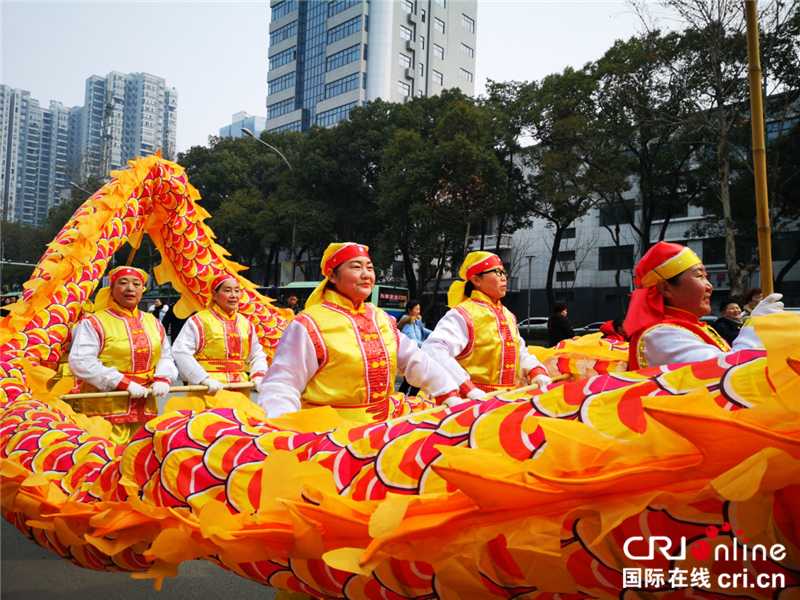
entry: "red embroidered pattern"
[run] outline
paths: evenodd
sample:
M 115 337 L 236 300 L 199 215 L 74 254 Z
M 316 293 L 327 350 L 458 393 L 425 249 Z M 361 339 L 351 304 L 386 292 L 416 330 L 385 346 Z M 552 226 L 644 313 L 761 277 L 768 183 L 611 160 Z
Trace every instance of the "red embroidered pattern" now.
M 301 312 L 294 320 L 304 327 L 308 333 L 314 347 L 318 364 L 318 370 L 324 367 L 328 361 L 328 352 L 319 328 L 315 321 L 307 314 Z
M 98 335 L 100 342 L 100 351 L 101 353 L 105 346 L 105 338 L 104 331 L 100 323 L 97 318 L 93 316 L 87 316 L 86 319 L 90 324 Z
M 344 315 L 350 319 L 354 328 L 364 364 L 364 378 L 367 394 L 365 403 L 371 403 L 388 396 L 394 391 L 389 371 L 390 357 L 377 322 L 377 310 L 371 305 L 366 303 L 364 312 L 354 314 L 350 311 L 329 302 L 323 302 L 323 306 Z
M 472 318 L 468 312 L 462 307 L 457 306 L 455 309 L 463 318 L 466 324 L 468 332 L 468 341 L 463 351 L 455 358 L 458 360 L 468 357 L 472 352 L 474 348 L 475 336 L 474 324 Z
M 223 325 L 225 333 L 226 358 L 234 360 L 242 360 L 242 340 L 237 325 L 239 315 L 237 314 L 234 319 L 225 319 L 212 310 L 212 313 Z
M 137 374 L 149 373 L 152 357 L 152 349 L 150 340 L 144 328 L 141 317 L 135 317 L 118 311 L 114 309 L 107 309 L 109 314 L 123 321 L 131 344 L 131 357 L 132 373 L 128 374 L 135 382 L 140 383 L 137 379 Z M 144 383 L 148 383 L 149 374 L 145 380 Z

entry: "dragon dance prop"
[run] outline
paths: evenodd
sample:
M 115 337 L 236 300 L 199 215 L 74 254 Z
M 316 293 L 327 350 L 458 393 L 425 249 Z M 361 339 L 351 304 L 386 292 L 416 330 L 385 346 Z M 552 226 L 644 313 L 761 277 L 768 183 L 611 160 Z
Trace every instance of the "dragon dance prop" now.
M 100 571 L 125 571 L 157 582 L 176 575 L 181 562 L 202 558 L 249 579 L 280 589 L 284 598 L 378 599 L 477 598 L 796 598 L 800 585 L 800 362 L 800 316 L 783 314 L 753 319 L 766 349 L 745 351 L 698 363 L 619 372 L 614 369 L 545 391 L 524 392 L 368 425 L 353 425 L 325 407 L 272 418 L 237 394 L 219 392 L 208 410 L 200 398 L 176 398 L 124 448 L 108 441 L 108 423 L 74 413 L 47 384 L 59 352 L 43 350 L 64 341 L 41 314 L 58 290 L 69 289 L 76 296 L 63 321 L 68 329 L 80 314 L 81 290 L 91 290 L 97 280 L 81 280 L 88 266 L 77 259 L 60 259 L 70 268 L 39 267 L 41 282 L 26 288 L 27 307 L 11 317 L 15 329 L 3 340 L 0 439 L 0 506 L 4 517 L 35 542 L 80 566 Z M 252 307 L 252 314 L 274 319 L 263 342 L 279 338 L 282 317 L 267 305 Z M 164 252 L 165 272 L 183 293 L 191 289 Z M 179 167 L 158 159 L 149 166 L 183 176 Z M 572 346 L 570 358 L 592 356 L 589 346 Z M 604 348 L 597 360 L 613 361 L 615 348 Z M 229 268 L 217 252 L 218 268 Z

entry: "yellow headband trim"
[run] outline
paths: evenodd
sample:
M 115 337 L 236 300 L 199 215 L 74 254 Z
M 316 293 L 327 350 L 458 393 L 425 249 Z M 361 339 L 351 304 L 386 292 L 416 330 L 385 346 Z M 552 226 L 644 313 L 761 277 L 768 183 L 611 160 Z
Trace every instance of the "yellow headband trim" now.
M 642 279 L 642 287 L 646 288 L 654 286 L 657 281 L 669 279 L 702 262 L 698 256 L 689 248 L 685 247 L 682 251 L 673 257 L 649 271 Z

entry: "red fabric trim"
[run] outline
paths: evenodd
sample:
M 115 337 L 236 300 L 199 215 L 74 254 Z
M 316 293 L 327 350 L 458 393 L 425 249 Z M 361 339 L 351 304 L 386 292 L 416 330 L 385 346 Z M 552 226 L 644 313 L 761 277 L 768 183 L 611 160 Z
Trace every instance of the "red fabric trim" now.
M 104 331 L 99 321 L 95 316 L 91 315 L 86 317 L 86 319 L 90 324 L 97 334 L 99 338 L 100 342 L 100 352 L 104 350 L 105 340 Z
M 146 275 L 139 269 L 131 267 L 121 267 L 113 270 L 109 275 L 109 282 L 112 287 L 119 278 L 125 276 L 133 276 L 140 280 L 143 284 L 145 283 Z
M 196 354 L 200 352 L 204 349 L 206 341 L 205 336 L 204 328 L 202 322 L 199 317 L 196 314 L 190 317 L 198 332 L 198 346 L 196 350 Z
M 473 276 L 496 267 L 502 267 L 503 263 L 497 255 L 493 254 L 486 259 L 469 268 L 466 273 L 466 280 L 469 280 Z
M 295 322 L 297 322 L 305 328 L 312 342 L 316 353 L 316 357 L 319 369 L 323 367 L 327 364 L 328 358 L 327 348 L 318 326 L 311 316 L 305 313 L 301 313 L 295 317 Z
M 530 378 L 540 375 L 547 375 L 547 372 L 545 368 L 541 367 L 535 367 L 529 371 L 528 376 Z
M 437 406 L 442 405 L 444 401 L 450 398 L 454 397 L 461 398 L 458 391 L 452 391 L 445 394 L 438 396 L 434 397 L 434 400 Z
M 115 389 L 123 391 L 127 390 L 132 382 L 130 378 L 129 377 L 124 375 L 123 377 L 117 385 Z
M 250 375 L 250 379 L 252 379 L 256 377 L 261 377 L 265 376 L 265 373 L 263 372 L 257 372 Z
M 151 382 L 152 383 L 161 382 L 169 384 L 170 383 L 169 379 L 161 377 L 154 377 Z
M 461 315 L 465 322 L 468 332 L 468 340 L 467 344 L 460 354 L 454 358 L 458 360 L 468 357 L 472 352 L 474 348 L 475 336 L 474 323 L 470 314 L 462 307 L 458 306 L 453 309 Z
M 461 385 L 458 389 L 458 393 L 463 397 L 467 397 L 468 393 L 472 391 L 478 387 L 469 380 L 468 380 L 461 384 Z
M 332 255 L 325 264 L 323 271 L 323 276 L 330 267 L 332 269 L 350 260 L 357 257 L 364 257 L 369 258 L 369 255 L 365 246 L 353 243 L 342 248 Z

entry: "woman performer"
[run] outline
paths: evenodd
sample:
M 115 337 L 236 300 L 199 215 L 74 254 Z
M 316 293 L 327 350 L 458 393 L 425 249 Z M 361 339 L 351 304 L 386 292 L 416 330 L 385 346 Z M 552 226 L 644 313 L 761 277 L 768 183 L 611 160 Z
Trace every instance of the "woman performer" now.
M 458 403 L 457 387 L 447 373 L 419 349 L 413 341 L 398 332 L 393 318 L 364 301 L 371 295 L 375 280 L 375 273 L 366 246 L 353 243 L 339 243 L 328 246 L 320 264 L 324 279 L 307 300 L 305 308 L 283 332 L 272 363 L 261 385 L 258 401 L 270 418 L 309 407 L 330 406 L 347 419 L 363 423 L 383 421 L 391 417 L 395 372 L 402 374 L 414 385 L 422 387 L 435 397 L 437 404 L 447 401 L 448 405 Z
M 674 243 L 658 242 L 644 255 L 635 268 L 635 282 L 638 287 L 633 293 L 624 326 L 630 337 L 629 370 L 676 363 L 696 362 L 733 352 L 760 347 L 761 343 L 752 327 L 743 327 L 732 348 L 715 330 L 698 319 L 710 313 L 710 300 L 713 289 L 701 260 L 690 248 Z M 752 316 L 761 316 L 782 311 L 781 294 L 772 294 L 760 302 L 753 311 Z
M 83 381 L 81 393 L 118 390 L 126 390 L 130 396 L 78 400 L 73 402 L 75 410 L 90 416 L 101 416 L 113 424 L 110 440 L 120 445 L 127 444 L 148 420 L 155 418 L 159 412 L 156 398 L 166 396 L 169 392 L 170 383 L 177 378 L 177 370 L 173 362 L 169 340 L 161 324 L 156 317 L 137 308 L 143 294 L 147 276 L 146 272 L 130 267 L 118 267 L 109 273 L 110 287 L 99 290 L 95 304 L 95 314 L 86 316 L 75 329 L 68 364 L 75 376 Z M 148 393 L 147 385 L 152 385 L 152 393 Z
M 516 325 L 516 318 L 499 300 L 506 296 L 507 275 L 499 256 L 486 252 L 473 252 L 466 257 L 459 271 L 461 281 L 453 282 L 448 293 L 448 304 L 451 308 L 439 322 L 433 332 L 423 344 L 422 349 L 438 362 L 444 366 L 459 386 L 459 394 L 473 399 L 487 398 L 487 392 L 514 388 L 519 378 L 527 378 L 543 388 L 551 383 L 546 370 L 534 355 L 530 355 Z
M 254 325 L 238 313 L 241 296 L 241 290 L 236 277 L 223 273 L 212 282 L 212 296 L 207 309 L 197 313 L 187 320 L 175 342 L 173 354 L 181 378 L 191 384 L 201 384 L 208 387 L 208 394 L 214 394 L 222 388 L 224 383 L 253 381 L 257 390 L 267 369 L 267 360 L 259 341 Z M 192 393 L 192 395 L 205 396 L 206 392 Z M 246 366 L 250 373 L 249 380 L 246 370 Z

